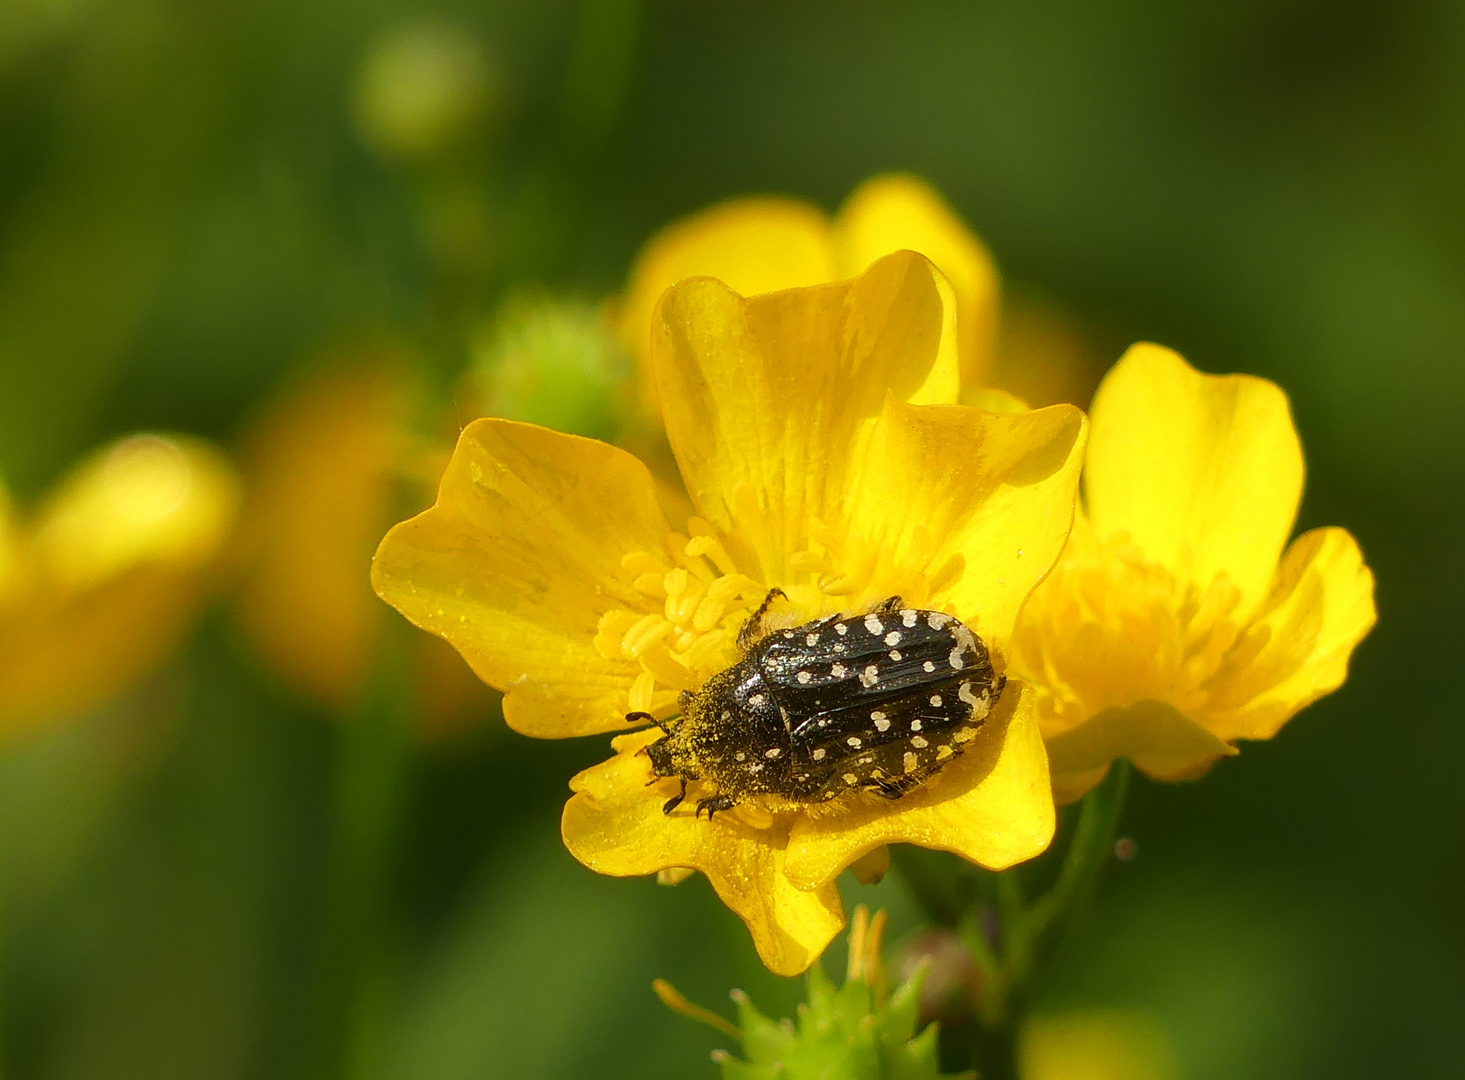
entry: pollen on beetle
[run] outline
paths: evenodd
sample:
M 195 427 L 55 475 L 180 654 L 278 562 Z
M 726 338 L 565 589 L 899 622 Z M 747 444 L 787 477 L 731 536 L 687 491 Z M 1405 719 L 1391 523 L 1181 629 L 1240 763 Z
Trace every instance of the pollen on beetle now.
M 742 751 L 738 751 L 735 756 L 735 759 L 740 762 L 745 761 L 746 759 L 746 753 Z
M 873 613 L 865 617 L 864 624 L 867 632 L 874 636 L 879 636 L 885 631 L 882 623 L 876 615 Z

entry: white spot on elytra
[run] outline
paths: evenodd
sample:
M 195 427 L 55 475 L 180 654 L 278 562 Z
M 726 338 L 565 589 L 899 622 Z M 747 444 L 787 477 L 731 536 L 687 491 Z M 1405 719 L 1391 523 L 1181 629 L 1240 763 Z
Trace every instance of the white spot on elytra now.
M 917 611 L 909 609 L 905 609 L 900 612 L 903 625 L 907 628 L 913 628 L 917 620 Z
M 836 663 L 832 665 L 830 675 L 836 678 L 841 678 L 846 674 L 847 670 L 845 666 L 841 663 Z
M 779 757 L 781 753 L 781 748 L 772 748 L 765 752 L 765 756 L 769 759 L 775 759 Z
M 806 684 L 810 682 L 811 678 L 811 674 L 806 670 L 802 670 L 797 673 L 797 681 L 801 684 Z
M 923 736 L 917 735 L 910 738 L 911 745 L 919 749 L 923 749 L 928 746 L 928 742 Z
M 841 643 L 837 643 L 833 646 L 833 650 L 837 653 L 843 654 L 846 650 L 845 645 Z
M 892 631 L 885 636 L 884 641 L 886 645 L 892 647 L 898 645 L 903 636 L 897 631 Z
M 860 680 L 863 686 L 867 688 L 871 687 L 877 683 L 879 678 L 878 668 L 874 665 L 869 665 L 863 671 L 860 676 Z
M 873 636 L 880 636 L 884 631 L 883 625 L 877 616 L 872 613 L 865 617 L 864 624 L 867 631 Z
M 812 756 L 813 760 L 818 761 L 822 760 L 826 755 L 826 750 L 823 748 L 818 748 L 813 751 Z
M 923 662 L 923 670 L 928 673 L 931 673 L 935 671 L 935 664 L 930 661 Z
M 975 732 L 969 728 L 961 728 L 952 737 L 953 741 L 957 743 L 965 743 L 975 737 Z
M 978 705 L 979 701 L 977 697 L 972 691 L 970 682 L 963 682 L 960 686 L 958 692 L 958 698 L 963 702 L 974 707 Z
M 859 749 L 863 745 L 861 739 L 856 736 L 850 736 L 846 741 L 851 748 Z
M 805 641 L 807 646 L 813 646 L 817 644 L 819 640 L 819 635 L 816 633 L 810 633 L 806 635 Z
M 835 626 L 836 633 L 843 637 L 848 631 L 848 626 L 843 623 L 838 623 Z
M 857 783 L 858 777 L 852 773 L 847 773 L 842 776 L 847 785 L 853 785 Z
M 731 719 L 731 714 L 729 710 L 724 710 L 721 714 L 720 719 L 725 722 Z
M 735 756 L 737 761 L 742 761 L 746 760 L 746 752 L 738 751 Z
M 922 721 L 918 718 L 911 720 L 910 730 L 917 732 L 921 731 L 923 726 Z
M 902 658 L 902 654 L 897 650 L 893 650 L 888 654 L 891 661 L 900 661 Z
M 906 773 L 911 773 L 915 771 L 918 765 L 917 755 L 912 752 L 908 751 L 903 754 L 903 771 Z
M 879 732 L 885 732 L 891 725 L 891 721 L 882 713 L 877 711 L 871 714 L 871 718 Z
M 930 704 L 934 707 L 941 707 L 943 700 L 942 696 L 939 694 L 934 694 L 929 699 Z
M 932 629 L 941 630 L 954 621 L 951 616 L 942 613 L 932 612 L 928 617 L 928 622 Z
M 754 707 L 760 707 L 765 703 L 766 699 L 765 695 L 761 693 L 756 693 L 748 699 L 750 705 Z
M 943 760 L 949 757 L 953 756 L 954 752 L 950 746 L 943 744 L 937 748 L 936 756 L 938 761 Z
M 948 660 L 950 667 L 955 670 L 961 670 L 966 665 L 962 656 L 962 649 L 959 645 L 951 651 L 949 655 Z
M 759 773 L 764 767 L 762 763 L 755 763 L 748 766 L 748 771 L 751 773 Z

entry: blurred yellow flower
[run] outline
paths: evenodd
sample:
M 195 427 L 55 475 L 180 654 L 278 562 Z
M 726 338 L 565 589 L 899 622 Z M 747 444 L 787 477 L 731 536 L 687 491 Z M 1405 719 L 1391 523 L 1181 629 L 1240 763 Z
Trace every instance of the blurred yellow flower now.
M 1075 799 L 1102 778 L 1112 760 L 1126 756 L 1151 777 L 1170 781 L 1198 776 L 1221 756 L 1233 754 L 1236 739 L 1268 739 L 1301 708 L 1343 684 L 1351 651 L 1374 624 L 1373 579 L 1351 534 L 1339 528 L 1314 529 L 1288 544 L 1302 490 L 1304 460 L 1285 396 L 1274 384 L 1254 377 L 1202 375 L 1168 349 L 1142 343 L 1131 348 L 1099 386 L 1092 408 L 1092 432 L 1084 468 L 1083 502 L 1064 556 L 1022 612 L 1014 640 L 1013 669 L 1035 685 L 1059 801 Z
M 1180 1069 L 1166 1033 L 1155 1016 L 1138 1010 L 1107 1009 L 1039 1016 L 1025 1024 L 1020 1044 L 1020 1075 L 1023 1080 L 1178 1080 Z
M 627 348 L 639 362 L 640 387 L 648 414 L 656 417 L 658 409 L 648 356 L 652 311 L 666 288 L 687 277 L 716 277 L 744 297 L 854 277 L 882 257 L 900 250 L 913 250 L 934 261 L 955 290 L 962 384 L 976 386 L 984 380 L 990 363 L 999 301 L 999 278 L 991 255 L 935 190 L 914 176 L 891 174 L 871 178 L 853 192 L 832 220 L 820 208 L 801 201 L 773 196 L 733 199 L 673 223 L 647 242 L 633 266 L 621 305 L 620 328 Z
M 651 351 L 666 430 L 696 512 L 682 531 L 670 524 L 648 468 L 622 449 L 520 423 L 483 419 L 466 428 L 432 509 L 391 530 L 372 568 L 377 591 L 415 623 L 450 640 L 489 684 L 504 689 L 507 722 L 526 734 L 558 738 L 624 729 L 628 712 L 676 713 L 678 696 L 737 661 L 736 632 L 772 586 L 788 594 L 780 608 L 790 624 L 838 612 L 860 612 L 890 596 L 958 616 L 989 645 L 1000 671 L 1018 607 L 1061 550 L 1071 521 L 1086 422 L 1072 406 L 1001 416 L 956 405 L 959 379 L 951 288 L 925 259 L 907 252 L 881 259 L 855 280 L 744 298 L 719 281 L 700 277 L 671 288 L 657 310 Z M 662 810 L 678 781 L 655 778 L 643 749 L 659 735 L 647 729 L 614 739 L 615 757 L 576 776 L 562 822 L 564 841 L 577 858 L 602 873 L 637 876 L 688 867 L 705 873 L 721 898 L 744 919 L 766 964 L 781 974 L 806 969 L 843 923 L 835 877 L 857 859 L 893 841 L 949 850 L 988 867 L 1006 867 L 1046 848 L 1055 821 L 1044 754 L 1027 687 L 1011 680 L 978 737 L 940 773 L 897 801 L 855 793 L 813 806 L 759 797 L 704 821 L 689 802 L 670 814 Z
M 235 620 L 252 651 L 281 682 L 321 706 L 339 712 L 350 707 L 364 691 L 381 642 L 386 614 L 370 589 L 368 573 L 373 546 L 395 515 L 404 489 L 425 502 L 448 454 L 414 438 L 411 430 L 420 397 L 406 368 L 381 352 L 339 358 L 301 378 L 255 420 L 245 442 L 247 493 L 242 527 L 243 568 L 234 606 Z M 415 635 L 413 657 L 420 734 L 451 733 L 487 713 L 488 694 L 459 658 L 436 637 Z
M 60 482 L 28 524 L 17 521 L 0 491 L 0 739 L 100 706 L 149 673 L 178 646 L 208 593 L 209 577 L 233 525 L 239 500 L 235 473 L 220 452 L 198 439 L 149 434 L 130 436 L 96 453 Z

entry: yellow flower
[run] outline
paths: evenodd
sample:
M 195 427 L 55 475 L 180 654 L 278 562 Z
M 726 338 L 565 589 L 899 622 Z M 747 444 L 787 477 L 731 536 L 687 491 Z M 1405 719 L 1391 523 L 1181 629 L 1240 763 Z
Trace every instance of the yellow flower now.
M 44 502 L 28 526 L 16 521 L 0 490 L 0 739 L 101 706 L 147 675 L 177 647 L 208 593 L 209 575 L 233 525 L 239 498 L 232 467 L 216 449 L 201 441 L 177 436 L 135 435 L 103 449 L 75 469 Z
M 1156 780 L 1196 777 L 1222 756 L 1233 754 L 1236 739 L 1268 739 L 1301 708 L 1343 684 L 1351 651 L 1374 624 L 1373 579 L 1351 534 L 1337 527 L 1311 530 L 1288 544 L 1303 486 L 1303 456 L 1285 396 L 1274 384 L 1254 377 L 1201 375 L 1170 350 L 1144 343 L 1132 347 L 1103 381 L 1095 397 L 1080 510 L 1067 548 L 1052 575 L 1034 592 L 1019 621 L 1013 654 L 1014 669 L 1035 685 L 1059 801 L 1075 799 L 1102 778 L 1112 759 L 1127 757 Z
M 645 245 L 632 269 L 621 307 L 621 330 L 627 349 L 638 359 L 643 400 L 650 415 L 658 414 L 648 355 L 652 312 L 666 288 L 691 276 L 713 276 L 744 296 L 852 278 L 882 257 L 900 250 L 915 250 L 935 262 L 955 290 L 962 382 L 973 387 L 981 383 L 990 363 L 997 318 L 999 278 L 991 255 L 935 190 L 915 177 L 890 173 L 869 179 L 852 193 L 831 222 L 822 209 L 801 201 L 778 197 L 751 197 L 727 201 L 671 224 Z
M 244 566 L 234 604 L 235 619 L 249 648 L 282 683 L 321 706 L 338 711 L 350 708 L 364 691 L 383 636 L 385 612 L 368 587 L 367 572 L 374 544 L 393 517 L 400 489 L 415 482 L 421 506 L 447 455 L 412 438 L 417 391 L 405 368 L 381 351 L 340 356 L 298 380 L 256 419 L 245 443 L 248 488 L 243 525 Z M 416 634 L 411 655 L 420 735 L 451 734 L 488 711 L 487 694 L 458 657 L 437 638 Z
M 627 712 L 675 715 L 678 695 L 737 662 L 736 632 L 772 586 L 783 589 L 782 626 L 830 614 L 866 612 L 891 595 L 957 616 L 988 644 L 1001 671 L 1018 607 L 1061 550 L 1071 519 L 1086 421 L 1070 406 L 1003 416 L 955 405 L 959 384 L 951 288 L 924 258 L 905 252 L 878 261 L 858 279 L 745 299 L 716 279 L 692 279 L 669 290 L 656 312 L 652 356 L 668 435 L 697 515 L 680 528 L 667 519 L 648 468 L 616 447 L 506 420 L 479 420 L 464 431 L 433 508 L 391 530 L 378 551 L 372 574 L 379 593 L 414 622 L 451 640 L 485 681 L 505 691 L 505 719 L 525 734 L 555 738 L 625 729 Z M 664 814 L 678 782 L 654 777 L 645 748 L 659 736 L 653 728 L 617 737 L 614 758 L 575 777 L 561 826 L 565 843 L 586 866 L 616 876 L 700 870 L 749 927 L 765 963 L 782 974 L 806 969 L 843 923 L 835 877 L 852 862 L 892 841 L 950 850 L 988 867 L 1005 867 L 1041 852 L 1051 840 L 1053 812 L 1045 759 L 1027 688 L 1012 679 L 976 740 L 932 779 L 897 801 L 857 793 L 813 806 L 760 797 L 701 821 L 688 803 Z

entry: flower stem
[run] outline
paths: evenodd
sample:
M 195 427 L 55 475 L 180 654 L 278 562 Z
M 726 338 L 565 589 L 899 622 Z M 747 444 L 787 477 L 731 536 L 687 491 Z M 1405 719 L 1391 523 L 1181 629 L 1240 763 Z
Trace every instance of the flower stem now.
M 391 984 L 392 940 L 389 923 L 392 871 L 397 857 L 406 791 L 407 749 L 411 707 L 405 627 L 390 620 L 369 687 L 356 710 L 340 719 L 330 807 L 330 846 L 321 940 L 322 959 L 316 999 L 316 1030 L 310 1052 L 309 1074 L 322 1080 L 368 1080 L 376 1074 L 381 1056 L 378 1045 Z
M 1015 1080 L 1018 1076 L 1018 1036 L 1028 1008 L 1059 946 L 1091 903 L 1101 871 L 1111 852 L 1129 780 L 1129 762 L 1115 761 L 1104 780 L 1084 797 L 1057 876 L 1048 892 L 1029 902 L 1016 868 L 986 877 L 985 888 L 964 889 L 948 868 L 944 877 L 924 854 L 897 847 L 892 851 L 894 862 L 933 922 L 956 926 L 976 968 L 978 989 L 971 1004 L 971 1022 L 951 1026 L 947 1032 L 956 1045 L 943 1047 L 978 1069 L 982 1080 Z

